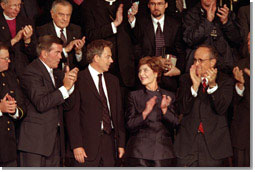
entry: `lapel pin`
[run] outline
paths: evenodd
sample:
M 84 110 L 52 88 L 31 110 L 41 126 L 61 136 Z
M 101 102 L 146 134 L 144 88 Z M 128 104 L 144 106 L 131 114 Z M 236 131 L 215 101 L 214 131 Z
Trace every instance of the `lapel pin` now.
M 2 26 L 2 30 L 6 29 L 4 28 L 6 27 Z

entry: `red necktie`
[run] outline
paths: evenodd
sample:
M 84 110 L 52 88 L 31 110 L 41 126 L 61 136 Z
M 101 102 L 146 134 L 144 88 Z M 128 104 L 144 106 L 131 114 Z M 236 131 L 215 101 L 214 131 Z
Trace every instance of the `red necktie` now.
M 202 80 L 203 92 L 204 94 L 207 86 L 206 83 L 206 79 L 205 78 Z
M 82 0 L 73 0 L 75 4 L 76 3 L 78 5 L 79 5 L 84 1 Z

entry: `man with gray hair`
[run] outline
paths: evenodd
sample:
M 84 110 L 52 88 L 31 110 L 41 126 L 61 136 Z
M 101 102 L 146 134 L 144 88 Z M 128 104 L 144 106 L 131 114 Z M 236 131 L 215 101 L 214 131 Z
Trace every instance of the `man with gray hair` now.
M 0 41 L 5 43 L 9 46 L 11 60 L 10 67 L 11 70 L 14 70 L 17 75 L 20 77 L 24 69 L 36 56 L 34 49 L 35 49 L 35 38 L 34 33 L 33 35 L 34 30 L 32 26 L 32 21 L 25 17 L 21 15 L 20 10 L 22 4 L 21 0 L 1 0 L 1 6 L 3 11 L 0 15 Z
M 52 5 L 51 11 L 51 16 L 53 20 L 53 21 L 37 28 L 37 36 L 50 35 L 54 35 L 62 39 L 64 43 L 63 48 L 63 57 L 60 62 L 59 68 L 63 70 L 66 65 L 68 65 L 71 69 L 75 67 L 84 68 L 86 64 L 85 55 L 85 50 L 84 46 L 85 42 L 85 36 L 82 36 L 81 29 L 81 27 L 77 25 L 70 23 L 70 19 L 72 14 L 72 6 L 69 1 L 63 0 L 55 0 Z

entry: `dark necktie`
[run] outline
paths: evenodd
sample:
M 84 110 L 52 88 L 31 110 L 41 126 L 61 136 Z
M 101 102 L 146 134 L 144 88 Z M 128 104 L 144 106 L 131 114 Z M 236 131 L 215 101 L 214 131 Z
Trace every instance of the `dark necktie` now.
M 158 26 L 156 32 L 155 38 L 156 50 L 155 56 L 161 56 L 165 53 L 161 51 L 163 51 L 163 47 L 165 46 L 164 36 L 160 26 L 160 25 L 159 21 L 157 24 Z
M 103 105 L 103 113 L 102 117 L 103 123 L 103 130 L 108 134 L 112 133 L 111 132 L 111 122 L 110 118 L 109 111 L 107 103 L 107 100 L 103 89 L 102 82 L 102 74 L 98 74 L 99 80 L 99 92 Z
M 61 35 L 60 33 L 60 38 L 61 38 L 64 44 L 64 47 L 66 45 L 67 41 L 65 36 L 63 32 L 63 29 L 60 30 Z

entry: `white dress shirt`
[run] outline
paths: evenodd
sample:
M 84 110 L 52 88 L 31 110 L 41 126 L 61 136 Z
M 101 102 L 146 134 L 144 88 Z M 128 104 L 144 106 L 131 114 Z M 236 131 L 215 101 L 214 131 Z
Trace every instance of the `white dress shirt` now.
M 74 84 L 71 89 L 69 91 L 63 86 L 62 86 L 59 88 L 58 88 L 62 95 L 64 99 L 66 99 L 73 93 L 74 89 Z M 51 69 L 51 68 L 46 65 L 48 64 L 45 64 L 41 59 L 41 61 L 46 68 L 50 76 L 54 86 L 56 86 L 55 83 L 54 75 L 53 74 L 53 69 Z
M 245 88 L 244 85 L 242 90 L 240 89 L 239 88 L 236 83 L 235 87 L 236 91 L 239 96 L 243 97 L 244 92 Z
M 218 88 L 218 84 L 215 84 L 217 85 L 211 88 L 208 87 L 207 91 L 208 94 L 211 94 L 215 92 Z M 195 91 L 192 87 L 191 85 L 191 92 L 194 97 L 197 97 L 197 91 L 199 90 Z M 208 79 L 204 77 L 201 77 L 201 85 L 203 81 L 203 79 L 206 79 L 206 85 L 208 86 Z

